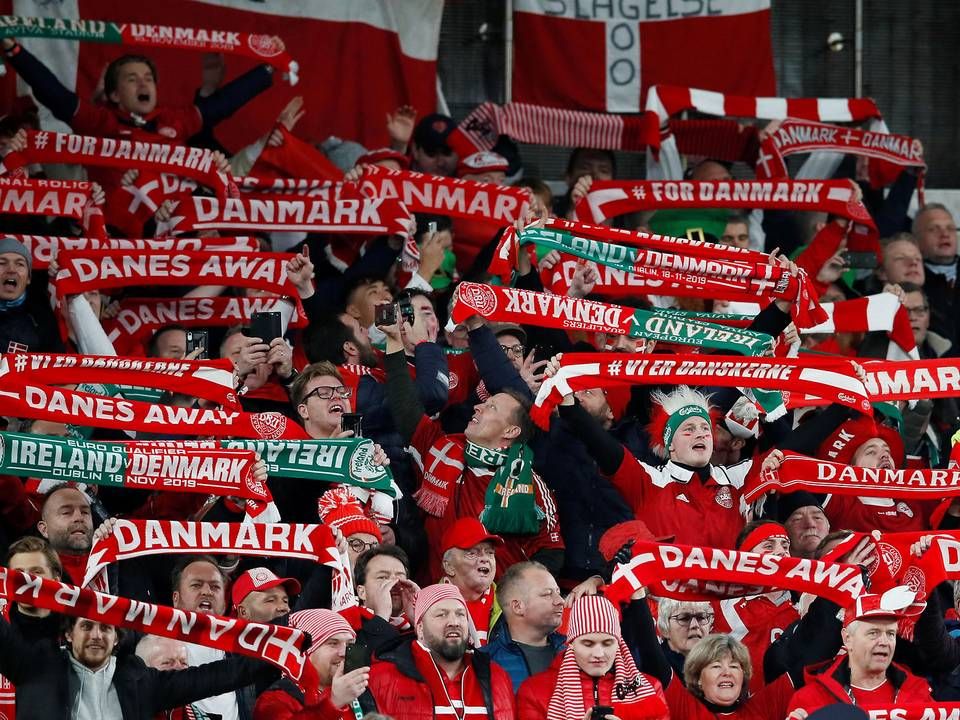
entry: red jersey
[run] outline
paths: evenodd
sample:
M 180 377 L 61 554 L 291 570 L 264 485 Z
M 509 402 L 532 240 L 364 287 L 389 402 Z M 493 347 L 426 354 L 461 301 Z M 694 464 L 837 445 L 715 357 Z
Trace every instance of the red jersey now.
M 449 407 L 467 402 L 472 392 L 480 384 L 480 377 L 471 353 L 467 350 L 456 350 L 446 349 L 446 357 L 449 373 L 449 394 L 447 405 Z
M 922 531 L 930 528 L 930 517 L 940 501 L 907 501 L 888 498 L 869 498 L 857 496 L 829 495 L 824 501 L 823 508 L 832 528 L 845 529 L 868 533 L 875 529 L 884 532 L 897 532 Z
M 787 717 L 787 708 L 793 694 L 793 686 L 788 674 L 781 675 L 778 679 L 750 697 L 736 709 L 728 713 L 713 713 L 683 685 L 677 676 L 673 674 L 664 692 L 670 712 L 670 717 L 679 720 L 777 720 Z
M 759 692 L 765 685 L 763 673 L 756 670 L 763 668 L 764 655 L 768 647 L 786 628 L 800 617 L 794 606 L 789 592 L 776 592 L 767 594 L 711 601 L 715 616 L 713 632 L 728 633 L 745 645 L 749 652 L 754 672 L 750 684 L 750 692 Z
M 491 470 L 470 466 L 460 461 L 467 441 L 462 434 L 445 435 L 440 424 L 423 415 L 415 431 L 408 449 L 417 469 L 418 486 L 422 483 L 424 472 L 435 474 L 439 465 L 451 466 L 459 473 L 451 499 L 441 517 L 426 513 L 424 525 L 429 540 L 428 569 L 429 577 L 438 578 L 442 576 L 441 538 L 447 529 L 456 519 L 464 517 L 479 517 L 484 508 L 486 490 L 494 474 Z M 504 545 L 497 549 L 497 565 L 500 572 L 516 562 L 527 560 L 541 549 L 563 549 L 555 498 L 541 478 L 532 473 L 536 506 L 543 514 L 539 532 L 534 535 L 503 535 Z
M 654 467 L 641 462 L 624 447 L 624 456 L 620 466 L 610 479 L 635 514 L 637 519 L 643 520 L 655 537 L 674 535 L 676 543 L 721 548 L 732 548 L 745 521 L 741 511 L 741 488 L 753 465 L 752 460 L 746 460 L 731 466 L 710 466 L 710 477 L 704 482 L 691 471 L 677 465 L 671 461 L 660 467 Z

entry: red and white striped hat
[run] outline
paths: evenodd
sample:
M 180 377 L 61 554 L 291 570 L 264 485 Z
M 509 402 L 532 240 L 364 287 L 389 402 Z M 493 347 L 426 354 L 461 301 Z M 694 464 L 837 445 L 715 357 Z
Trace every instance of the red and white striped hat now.
M 427 586 L 421 589 L 416 596 L 414 606 L 414 627 L 418 624 L 426 612 L 435 604 L 441 601 L 451 599 L 458 601 L 466 608 L 466 603 L 459 588 L 452 584 L 448 583 L 441 583 Z
M 344 617 L 334 611 L 326 609 L 309 609 L 292 613 L 289 617 L 289 626 L 301 630 L 310 634 L 312 641 L 311 645 L 307 651 L 308 656 L 334 635 L 342 632 L 349 633 L 352 638 L 356 639 L 356 633 Z
M 615 606 L 605 597 L 598 595 L 586 595 L 579 598 L 573 605 L 570 612 L 567 636 L 568 643 L 582 635 L 592 633 L 601 633 L 611 635 L 617 638 L 622 637 L 619 613 Z
M 862 595 L 850 606 L 845 609 L 844 613 L 843 626 L 846 627 L 855 620 L 883 617 L 903 619 L 915 617 L 922 613 L 926 606 L 926 602 L 916 600 L 916 593 L 907 586 L 901 585 L 892 588 L 883 593 L 870 593 Z

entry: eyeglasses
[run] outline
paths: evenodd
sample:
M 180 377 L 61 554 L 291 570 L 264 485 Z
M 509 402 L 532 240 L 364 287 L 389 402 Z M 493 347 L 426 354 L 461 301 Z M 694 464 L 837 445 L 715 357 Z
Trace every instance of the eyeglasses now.
M 914 307 L 904 306 L 907 311 L 909 316 L 913 317 L 926 315 L 929 311 L 929 305 L 921 305 L 923 306 Z
M 350 549 L 359 554 L 378 546 L 379 542 L 375 540 L 369 542 L 365 542 L 359 539 L 349 539 L 347 543 Z
M 503 345 L 501 343 L 500 347 L 503 352 L 509 356 L 519 357 L 523 357 L 525 350 L 524 345 L 520 344 L 516 344 L 511 346 Z
M 673 620 L 682 627 L 689 627 L 694 619 L 697 623 L 700 626 L 712 625 L 714 618 L 712 613 L 684 613 L 670 616 L 670 619 Z
M 350 398 L 353 393 L 353 389 L 343 386 L 336 387 L 324 386 L 320 386 L 315 388 L 304 396 L 303 402 L 307 402 L 311 396 L 315 396 L 321 399 L 327 400 L 333 398 L 335 395 L 342 398 Z

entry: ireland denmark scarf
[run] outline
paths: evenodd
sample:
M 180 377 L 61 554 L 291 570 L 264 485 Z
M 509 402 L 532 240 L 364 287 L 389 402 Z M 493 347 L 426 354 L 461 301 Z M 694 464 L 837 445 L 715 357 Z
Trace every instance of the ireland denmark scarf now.
M 489 320 L 555 328 L 584 330 L 710 348 L 751 355 L 762 355 L 772 353 L 773 339 L 766 334 L 745 330 L 732 330 L 706 323 L 665 317 L 653 312 L 593 301 L 508 287 L 491 286 L 464 282 L 459 284 L 451 310 L 451 319 L 457 324 L 474 315 L 481 315 Z

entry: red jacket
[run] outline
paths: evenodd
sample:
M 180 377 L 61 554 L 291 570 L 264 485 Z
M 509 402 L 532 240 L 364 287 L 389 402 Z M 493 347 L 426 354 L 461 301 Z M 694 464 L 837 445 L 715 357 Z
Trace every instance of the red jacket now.
M 302 693 L 288 680 L 284 678 L 258 697 L 253 714 L 253 720 L 356 720 L 353 711 L 349 706 L 341 710 L 330 701 L 329 690 L 323 693 L 319 703 L 309 706 L 304 706 Z
M 856 704 L 848 693 L 850 686 L 850 671 L 848 659 L 844 654 L 833 660 L 811 666 L 805 669 L 805 685 L 794 694 L 789 703 L 789 710 L 801 708 L 812 714 L 817 709 L 834 703 Z M 931 690 L 926 680 L 914 675 L 900 666 L 892 663 L 887 671 L 887 677 L 893 687 L 894 700 L 897 704 L 922 703 L 932 701 Z
M 368 690 L 361 698 L 361 706 L 366 713 L 372 711 L 388 715 L 395 720 L 434 720 L 434 704 L 429 687 L 415 665 L 410 648 L 410 638 L 399 643 L 389 646 L 376 655 L 371 669 Z M 472 666 L 467 670 L 475 672 L 486 701 L 489 720 L 514 720 L 514 697 L 511 678 L 500 666 L 492 662 L 486 654 L 474 652 L 467 655 Z M 368 701 L 371 696 L 375 707 L 371 707 Z M 489 710 L 492 703 L 492 716 Z
M 564 653 L 560 653 L 548 669 L 530 677 L 522 683 L 517 695 L 517 720 L 545 720 L 552 695 L 557 685 L 557 678 Z M 581 671 L 580 675 L 584 708 L 590 708 L 598 704 L 612 706 L 612 702 L 615 677 L 613 673 L 607 673 L 597 681 Z M 659 681 L 649 675 L 645 675 L 646 679 L 655 687 L 659 698 L 666 708 L 666 701 Z M 665 710 L 663 714 L 656 716 L 656 720 L 670 720 L 670 712 Z M 627 720 L 627 717 L 618 714 L 621 720 Z M 594 682 L 598 683 L 595 696 Z M 595 697 L 599 699 L 599 703 L 595 702 Z
M 789 674 L 782 675 L 771 684 L 765 685 L 763 689 L 729 712 L 714 712 L 684 686 L 677 676 L 673 674 L 667 687 L 665 693 L 672 718 L 676 720 L 783 720 L 787 715 L 787 708 L 793 689 Z

